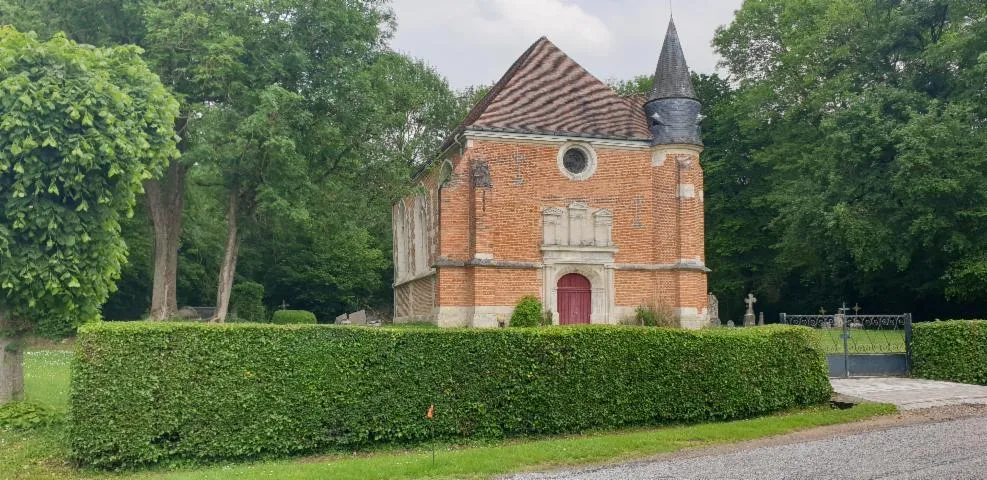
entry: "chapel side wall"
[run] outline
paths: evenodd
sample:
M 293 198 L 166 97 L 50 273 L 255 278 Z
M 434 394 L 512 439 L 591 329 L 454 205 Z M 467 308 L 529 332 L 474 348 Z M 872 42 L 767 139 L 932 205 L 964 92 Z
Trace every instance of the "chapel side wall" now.
M 438 257 L 439 249 L 439 186 L 443 173 L 440 166 L 425 173 L 419 182 L 418 191 L 396 202 L 392 208 L 393 252 L 395 278 L 394 283 L 394 321 L 399 323 L 410 321 L 434 321 L 433 311 L 436 304 L 437 288 L 435 265 Z

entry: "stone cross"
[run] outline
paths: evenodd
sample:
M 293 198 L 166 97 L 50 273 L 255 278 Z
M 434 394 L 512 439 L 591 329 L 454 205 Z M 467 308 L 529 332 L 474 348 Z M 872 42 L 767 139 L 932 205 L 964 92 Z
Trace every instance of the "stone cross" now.
M 289 303 L 288 305 L 284 299 L 283 300 L 281 306 L 281 310 L 286 310 L 289 305 Z
M 644 198 L 639 196 L 634 198 L 635 211 L 634 216 L 632 223 L 632 227 L 637 228 L 643 227 L 641 219 L 641 215 L 643 210 L 644 204 Z
M 744 320 L 743 324 L 745 327 L 750 326 L 754 326 L 756 323 L 756 317 L 753 309 L 754 305 L 757 301 L 757 298 L 753 296 L 750 292 L 744 301 L 747 305 L 747 310 L 744 316 Z
M 754 314 L 753 305 L 757 302 L 757 298 L 753 296 L 750 292 L 744 301 L 747 305 L 747 313 L 752 314 Z
M 859 305 L 859 303 L 855 303 L 854 307 L 852 307 L 852 309 L 855 313 L 855 315 L 859 315 L 859 313 L 862 309 Z
M 514 185 L 521 185 L 524 183 L 523 179 L 522 168 L 525 157 L 520 151 L 516 151 L 513 157 L 516 167 L 516 175 L 514 181 L 513 180 Z

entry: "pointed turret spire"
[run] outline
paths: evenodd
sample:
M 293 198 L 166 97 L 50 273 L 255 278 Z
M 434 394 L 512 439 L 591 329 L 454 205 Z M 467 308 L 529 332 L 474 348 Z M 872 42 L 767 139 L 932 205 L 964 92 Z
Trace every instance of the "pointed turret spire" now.
M 681 45 L 674 22 L 671 18 L 668 28 L 654 77 L 654 85 L 649 96 L 649 100 L 669 98 L 686 98 L 697 99 L 691 80 L 691 76 Z
M 674 21 L 670 20 L 654 78 L 654 84 L 644 109 L 648 119 L 652 136 L 652 145 L 688 144 L 702 146 L 702 140 L 699 126 L 701 105 L 696 95 L 691 79 L 691 74 L 688 68 L 677 33 Z

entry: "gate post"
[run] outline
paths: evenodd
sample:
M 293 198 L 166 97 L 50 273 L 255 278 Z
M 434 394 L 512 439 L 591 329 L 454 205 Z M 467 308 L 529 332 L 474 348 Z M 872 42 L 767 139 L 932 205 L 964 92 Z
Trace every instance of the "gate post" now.
M 844 354 L 844 378 L 850 378 L 848 350 L 849 328 L 848 323 L 843 312 L 845 309 L 845 303 L 844 307 L 839 309 L 834 320 L 838 321 L 841 326 L 842 330 L 841 336 L 843 340 Z
M 912 319 L 910 313 L 906 313 L 904 316 L 904 323 L 906 358 L 906 365 L 907 373 L 910 377 L 912 366 Z

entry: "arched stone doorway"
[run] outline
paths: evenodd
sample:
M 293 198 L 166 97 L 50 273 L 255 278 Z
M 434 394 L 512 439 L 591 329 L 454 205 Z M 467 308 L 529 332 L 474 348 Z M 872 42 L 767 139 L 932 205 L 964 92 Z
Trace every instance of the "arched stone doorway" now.
M 557 287 L 557 310 L 559 314 L 559 325 L 590 324 L 592 308 L 592 290 L 590 281 L 585 277 L 576 273 L 571 273 L 563 276 L 559 279 Z

